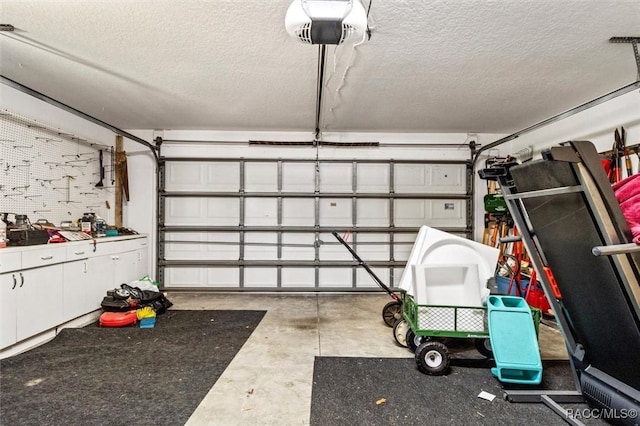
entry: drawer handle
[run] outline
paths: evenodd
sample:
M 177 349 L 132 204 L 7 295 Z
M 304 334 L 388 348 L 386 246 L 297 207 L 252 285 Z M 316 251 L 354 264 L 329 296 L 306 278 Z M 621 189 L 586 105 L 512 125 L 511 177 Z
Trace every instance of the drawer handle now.
M 119 260 L 119 256 L 112 256 L 112 260 Z
M 44 260 L 49 260 L 53 258 L 53 256 L 51 255 L 49 256 L 41 256 L 41 259 Z
M 77 251 L 73 253 L 76 255 L 82 255 L 86 252 L 82 251 Z
M 12 290 L 16 288 L 17 282 L 15 274 L 12 274 L 13 281 L 13 285 Z
M 24 277 L 22 273 L 19 273 L 21 280 L 21 281 L 20 287 L 21 289 L 24 284 Z
M 146 242 L 142 242 L 141 245 L 141 246 L 145 246 L 148 244 Z

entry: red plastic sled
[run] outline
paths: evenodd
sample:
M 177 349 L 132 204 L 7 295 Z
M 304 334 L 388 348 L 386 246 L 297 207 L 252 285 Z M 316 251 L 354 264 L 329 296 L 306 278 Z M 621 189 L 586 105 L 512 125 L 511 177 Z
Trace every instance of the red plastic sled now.
M 99 322 L 100 326 L 105 327 L 123 327 L 131 325 L 135 325 L 137 322 L 137 317 L 136 310 L 132 310 L 124 312 L 104 312 L 100 315 Z

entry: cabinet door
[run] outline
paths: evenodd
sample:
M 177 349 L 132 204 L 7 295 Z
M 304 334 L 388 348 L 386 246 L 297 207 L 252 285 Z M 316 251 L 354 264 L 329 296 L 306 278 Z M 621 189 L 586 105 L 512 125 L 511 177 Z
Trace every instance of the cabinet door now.
M 85 314 L 91 310 L 88 305 L 88 297 L 87 295 L 90 284 L 87 279 L 88 273 L 87 264 L 87 260 L 81 260 L 63 264 L 63 321 L 68 321 Z
M 150 274 L 148 256 L 148 250 L 145 248 L 136 250 L 137 260 L 137 274 L 136 279 L 139 279 Z
M 63 267 L 61 263 L 56 265 L 22 271 L 24 282 L 17 292 L 18 301 L 17 306 L 17 339 L 21 340 L 56 326 L 62 323 L 63 311 L 63 285 L 62 281 Z
M 20 282 L 20 277 L 18 272 L 14 273 L 0 274 L 0 348 L 4 348 L 17 342 L 16 327 L 16 317 L 17 311 L 16 307 L 17 293 Z
M 115 286 L 113 287 L 118 287 L 123 283 L 130 283 L 130 282 L 140 278 L 138 275 L 138 255 L 136 251 L 130 251 L 117 254 L 112 256 Z
M 87 272 L 86 276 L 87 296 L 87 301 L 88 311 L 92 311 L 100 308 L 100 304 L 108 291 L 120 286 L 114 280 L 114 262 L 111 255 L 107 256 L 101 256 L 87 259 Z

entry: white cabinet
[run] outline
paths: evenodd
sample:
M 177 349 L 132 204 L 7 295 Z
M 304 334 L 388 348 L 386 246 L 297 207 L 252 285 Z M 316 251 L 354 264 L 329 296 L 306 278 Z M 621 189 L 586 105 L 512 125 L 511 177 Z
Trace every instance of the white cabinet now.
M 2 298 L 0 302 L 1 310 L 1 325 L 0 348 L 5 347 L 54 327 L 63 321 L 62 264 L 13 272 L 0 275 L 1 294 Z
M 18 289 L 17 312 L 16 320 L 17 324 L 17 340 L 19 341 L 56 326 L 62 322 L 63 314 L 63 295 L 62 276 L 63 268 L 62 264 L 49 266 L 22 271 L 24 280 Z
M 20 279 L 19 272 L 0 274 L 0 348 L 8 346 L 16 342 L 16 331 L 17 295 Z
M 107 291 L 142 277 L 148 273 L 147 237 L 137 236 L 99 240 L 65 243 L 53 245 L 0 249 L 0 350 L 49 330 L 54 330 L 61 325 L 98 309 Z
M 90 258 L 86 261 L 87 267 L 87 272 L 85 280 L 87 284 L 87 298 L 88 310 L 92 311 L 100 308 L 100 304 L 108 290 L 113 290 L 116 286 L 113 277 L 114 273 L 111 255 Z
M 149 264 L 149 252 L 147 246 L 147 240 L 145 239 L 144 241 L 140 241 L 141 248 L 136 249 L 137 257 L 137 277 L 138 279 L 148 275 L 150 275 Z
M 88 294 L 92 284 L 88 278 L 88 259 L 69 262 L 63 264 L 63 321 L 68 321 L 78 317 L 92 310 L 89 304 Z
M 120 287 L 121 284 L 128 283 L 141 277 L 137 276 L 137 264 L 138 254 L 134 251 L 128 251 L 116 255 L 112 255 L 112 267 L 114 274 L 114 287 Z

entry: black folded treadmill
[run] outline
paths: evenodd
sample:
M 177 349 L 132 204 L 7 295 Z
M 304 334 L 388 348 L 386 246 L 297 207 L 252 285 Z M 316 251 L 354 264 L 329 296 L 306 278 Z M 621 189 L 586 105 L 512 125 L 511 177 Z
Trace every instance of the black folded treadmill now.
M 481 178 L 500 181 L 505 199 L 548 298 L 566 342 L 577 390 L 568 392 L 546 391 L 509 391 L 505 397 L 514 402 L 543 402 L 560 414 L 570 423 L 581 424 L 567 418 L 567 412 L 557 403 L 576 402 L 583 397 L 590 405 L 607 411 L 611 422 L 636 425 L 640 420 L 632 414 L 640 411 L 640 247 L 633 244 L 631 234 L 593 144 L 587 141 L 572 141 L 554 147 L 543 153 L 543 159 L 522 164 L 505 163 L 480 171 Z M 561 297 L 556 297 L 548 277 L 542 273 L 544 266 L 550 267 Z

